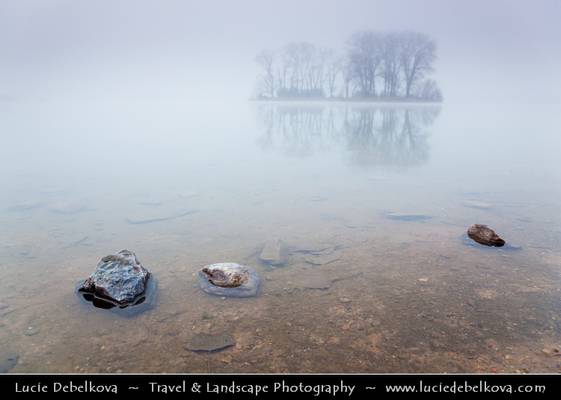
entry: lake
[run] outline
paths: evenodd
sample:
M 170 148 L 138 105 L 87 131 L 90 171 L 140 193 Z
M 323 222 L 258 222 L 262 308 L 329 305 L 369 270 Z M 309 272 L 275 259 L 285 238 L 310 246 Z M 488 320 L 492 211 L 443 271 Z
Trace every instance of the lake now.
M 506 104 L 401 104 L 265 102 L 162 102 L 113 100 L 73 102 L 44 99 L 35 101 L 3 100 L 0 104 L 0 187 L 0 367 L 13 372 L 559 372 L 561 366 L 561 166 L 559 162 L 561 114 L 559 106 Z M 132 251 L 157 280 L 157 295 L 151 308 L 130 318 L 83 303 L 74 291 L 77 283 L 92 274 L 100 258 L 125 248 Z M 263 282 L 257 297 L 235 299 L 209 296 L 197 286 L 197 272 L 207 264 L 230 261 L 255 267 Z M 229 335 L 236 344 L 219 352 L 191 352 L 185 345 L 197 334 Z M 473 223 L 489 224 L 508 244 L 502 248 L 486 248 L 466 238 L 466 229 Z M 286 253 L 284 265 L 271 267 L 260 259 L 262 248 L 273 243 Z

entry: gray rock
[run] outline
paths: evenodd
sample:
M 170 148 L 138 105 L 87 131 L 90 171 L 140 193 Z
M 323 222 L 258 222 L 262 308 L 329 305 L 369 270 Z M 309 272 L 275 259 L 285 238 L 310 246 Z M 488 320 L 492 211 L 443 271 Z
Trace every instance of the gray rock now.
M 212 295 L 223 297 L 250 297 L 254 296 L 258 293 L 260 284 L 260 279 L 255 270 L 250 267 L 234 263 L 216 263 L 204 267 L 199 271 L 198 278 L 200 288 L 205 292 Z
M 274 240 L 266 243 L 265 244 L 259 256 L 260 261 L 270 266 L 276 267 L 285 265 L 288 260 L 288 250 L 286 245 L 280 240 Z
M 99 299 L 107 301 L 115 306 L 124 307 L 135 304 L 142 296 L 145 292 L 151 273 L 141 265 L 133 252 L 126 250 L 122 250 L 115 254 L 106 256 L 101 259 L 96 268 L 95 272 L 80 285 L 78 291 L 89 294 Z
M 8 372 L 15 367 L 17 363 L 19 358 L 17 354 L 10 352 L 1 352 L 0 355 L 0 373 L 6 373 Z
M 212 352 L 221 350 L 235 345 L 235 341 L 233 337 L 227 334 L 218 334 L 214 335 L 210 334 L 200 334 L 193 335 L 185 346 L 186 349 L 196 352 Z

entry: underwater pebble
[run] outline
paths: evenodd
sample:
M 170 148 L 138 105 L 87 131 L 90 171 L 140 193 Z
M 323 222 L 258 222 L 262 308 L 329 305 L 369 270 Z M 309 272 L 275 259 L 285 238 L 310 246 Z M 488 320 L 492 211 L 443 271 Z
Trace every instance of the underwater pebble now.
M 31 211 L 35 209 L 43 207 L 45 205 L 43 202 L 29 201 L 24 201 L 22 202 L 16 203 L 9 207 L 8 207 L 7 211 L 12 212 L 24 212 Z
M 476 200 L 468 200 L 464 202 L 463 203 L 464 206 L 470 208 L 486 210 L 494 208 L 492 204 Z
M 431 216 L 423 214 L 413 213 L 388 212 L 386 213 L 385 214 L 386 218 L 393 220 L 413 222 L 416 222 L 425 221 L 433 218 Z
M 24 334 L 27 336 L 33 336 L 39 333 L 40 331 L 40 329 L 36 327 L 30 326 L 28 326 L 25 331 Z
M 65 215 L 72 215 L 80 213 L 88 210 L 86 205 L 82 203 L 72 202 L 64 202 L 62 203 L 58 203 L 50 206 L 49 209 L 50 213 Z
M 320 275 L 308 275 L 303 277 L 299 281 L 297 285 L 305 289 L 310 289 L 325 290 L 329 289 L 332 285 L 332 280 Z
M 15 367 L 18 361 L 19 357 L 16 353 L 8 352 L 4 352 L 0 353 L 0 373 L 6 373 L 8 372 Z
M 264 245 L 259 257 L 260 261 L 270 266 L 276 267 L 285 265 L 288 260 L 288 253 L 287 246 L 279 239 L 275 240 L 269 241 Z
M 212 352 L 221 350 L 235 345 L 235 341 L 231 335 L 227 334 L 207 334 L 199 333 L 190 338 L 188 342 L 186 343 L 185 348 L 191 351 L 198 352 Z
M 180 211 L 172 214 L 163 214 L 159 213 L 146 217 L 146 213 L 142 213 L 141 215 L 128 217 L 125 219 L 128 224 L 137 225 L 149 224 L 153 223 L 162 222 L 178 219 L 189 215 L 198 213 L 198 210 L 188 210 L 184 211 Z

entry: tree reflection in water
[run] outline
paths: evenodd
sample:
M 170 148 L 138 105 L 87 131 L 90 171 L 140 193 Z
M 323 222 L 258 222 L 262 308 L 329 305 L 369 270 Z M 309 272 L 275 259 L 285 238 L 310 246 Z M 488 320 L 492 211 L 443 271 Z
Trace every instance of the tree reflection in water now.
M 393 166 L 410 166 L 419 165 L 427 161 L 429 157 L 428 139 L 431 127 L 440 112 L 440 108 L 432 106 L 403 106 L 399 107 L 362 105 L 294 105 L 269 103 L 257 105 L 256 112 L 259 128 L 262 133 L 257 143 L 266 151 L 281 151 L 289 156 L 304 157 L 326 151 L 347 151 L 352 162 L 365 167 L 378 165 Z

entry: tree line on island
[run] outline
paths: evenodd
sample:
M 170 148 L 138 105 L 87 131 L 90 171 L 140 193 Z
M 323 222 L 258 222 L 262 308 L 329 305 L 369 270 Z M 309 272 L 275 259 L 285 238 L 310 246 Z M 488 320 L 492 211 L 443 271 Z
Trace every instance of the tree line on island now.
M 422 33 L 408 31 L 388 33 L 369 31 L 355 32 L 348 40 L 345 51 L 341 53 L 329 48 L 320 48 L 313 44 L 305 42 L 290 43 L 278 50 L 264 50 L 257 55 L 256 60 L 261 72 L 258 82 L 256 98 L 260 100 L 307 99 L 433 101 L 437 102 L 442 101 L 442 94 L 435 80 L 431 78 L 436 58 L 436 45 L 433 39 Z

